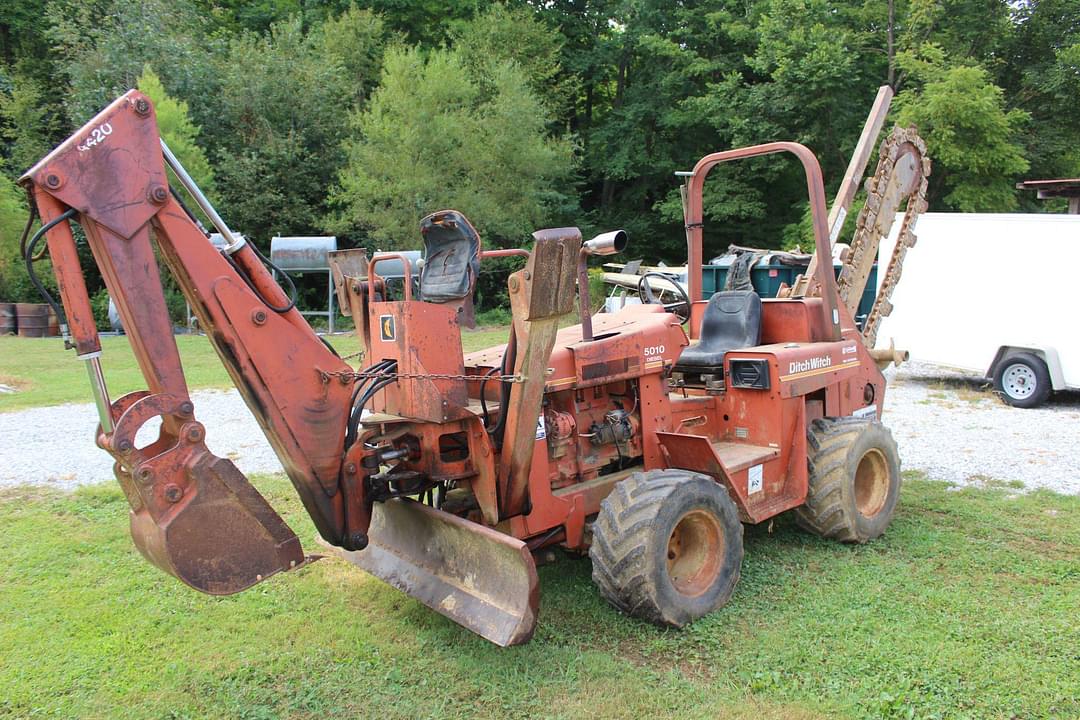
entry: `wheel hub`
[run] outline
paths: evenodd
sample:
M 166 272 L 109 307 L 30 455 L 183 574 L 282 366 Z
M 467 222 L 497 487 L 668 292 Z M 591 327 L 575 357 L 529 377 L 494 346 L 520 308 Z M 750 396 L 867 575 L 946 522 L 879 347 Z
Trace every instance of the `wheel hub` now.
M 724 539 L 720 524 L 712 514 L 702 510 L 692 510 L 681 517 L 669 537 L 667 551 L 667 571 L 673 585 L 677 591 L 684 595 L 691 596 L 701 595 L 712 585 L 720 569 L 724 552 Z
M 1008 367 L 1002 375 L 1002 389 L 1011 397 L 1018 400 L 1028 399 L 1036 392 L 1037 380 L 1034 372 L 1026 365 L 1017 363 Z
M 873 448 L 866 453 L 860 460 L 856 471 L 854 485 L 856 506 L 859 512 L 865 517 L 873 517 L 881 510 L 887 500 L 890 481 L 888 463 L 884 455 L 880 450 Z

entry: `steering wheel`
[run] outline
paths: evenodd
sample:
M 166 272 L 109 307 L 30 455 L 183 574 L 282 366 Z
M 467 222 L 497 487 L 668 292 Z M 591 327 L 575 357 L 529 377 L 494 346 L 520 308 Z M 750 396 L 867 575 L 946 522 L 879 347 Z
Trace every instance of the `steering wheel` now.
M 690 316 L 691 302 L 685 290 L 679 283 L 668 276 L 655 271 L 646 273 L 639 278 L 637 290 L 639 298 L 643 304 L 658 304 L 663 305 L 665 309 L 679 317 L 682 322 L 687 322 Z M 659 290 L 659 295 L 654 291 L 649 282 L 650 277 L 663 280 L 673 288 L 664 288 Z M 679 297 L 676 302 L 668 303 L 663 302 L 662 298 L 665 293 L 670 293 Z

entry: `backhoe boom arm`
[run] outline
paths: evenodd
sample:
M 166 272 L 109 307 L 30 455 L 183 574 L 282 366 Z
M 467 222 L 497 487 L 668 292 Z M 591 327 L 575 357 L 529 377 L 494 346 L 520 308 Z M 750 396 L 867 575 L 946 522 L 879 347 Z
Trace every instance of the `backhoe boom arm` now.
M 148 98 L 133 90 L 120 97 L 23 176 L 45 223 L 73 209 L 120 315 L 148 388 L 110 403 L 99 372 L 94 385 L 101 414 L 98 443 L 116 459 L 115 473 L 131 505 L 131 531 L 136 544 L 150 561 L 197 589 L 216 594 L 236 592 L 305 561 L 298 538 L 232 463 L 209 452 L 190 397 L 165 301 L 151 237 L 245 401 L 260 424 L 322 536 L 333 543 L 362 528 L 349 528 L 339 480 L 351 386 L 332 374 L 352 370 L 319 340 L 273 279 L 251 244 L 235 242 L 223 252 L 215 248 L 168 187 L 154 110 Z M 48 231 L 47 241 L 78 357 L 96 365 L 100 347 L 70 227 L 63 221 Z M 140 427 L 155 416 L 163 418 L 158 440 L 139 449 L 134 439 Z

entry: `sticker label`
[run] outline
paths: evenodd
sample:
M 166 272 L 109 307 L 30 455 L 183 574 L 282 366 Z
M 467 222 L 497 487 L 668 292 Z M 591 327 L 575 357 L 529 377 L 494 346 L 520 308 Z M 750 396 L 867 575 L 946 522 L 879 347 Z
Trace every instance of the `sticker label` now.
M 538 417 L 536 430 L 536 434 L 535 439 L 537 440 L 546 439 L 546 429 L 544 415 L 541 413 Z
M 876 405 L 871 405 L 857 410 L 852 413 L 852 417 L 861 418 L 876 418 L 877 413 L 877 409 Z
M 843 207 L 840 207 L 836 220 L 832 228 L 830 228 L 830 244 L 835 244 L 846 218 L 847 213 L 847 209 Z
M 394 316 L 390 315 L 380 315 L 380 332 L 381 340 L 386 341 L 394 341 L 396 338 L 396 330 Z
M 750 466 L 748 474 L 748 495 L 763 491 L 763 465 L 761 464 Z

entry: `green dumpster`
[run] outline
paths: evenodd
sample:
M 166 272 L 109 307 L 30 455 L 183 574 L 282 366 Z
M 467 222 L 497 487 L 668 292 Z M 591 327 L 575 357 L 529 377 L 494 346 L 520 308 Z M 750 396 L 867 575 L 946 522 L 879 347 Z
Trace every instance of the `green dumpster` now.
M 755 291 L 763 298 L 775 298 L 782 284 L 791 286 L 795 280 L 806 268 L 799 266 L 794 266 L 770 261 L 768 255 L 752 267 L 751 273 L 751 283 Z M 703 297 L 708 297 L 724 288 L 729 267 L 732 261 L 732 257 L 722 257 L 712 264 L 702 266 L 702 283 Z M 871 270 L 865 289 L 856 314 L 856 322 L 860 327 L 871 309 L 876 296 L 876 287 L 877 263 Z M 835 271 L 838 276 L 841 268 L 837 265 Z

